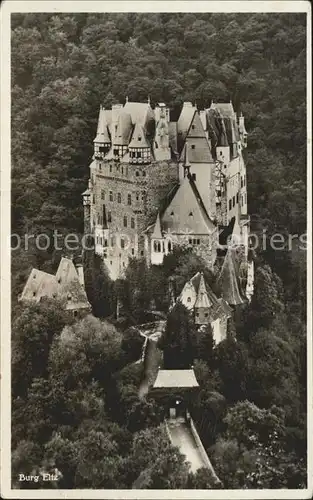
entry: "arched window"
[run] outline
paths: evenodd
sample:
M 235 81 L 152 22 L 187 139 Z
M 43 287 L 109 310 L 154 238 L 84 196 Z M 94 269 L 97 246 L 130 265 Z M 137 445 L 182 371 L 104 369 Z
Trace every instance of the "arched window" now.
M 159 241 L 157 246 L 158 248 L 158 252 L 161 252 L 161 244 Z
M 127 227 L 127 216 L 124 216 L 123 220 L 124 226 L 125 227 Z
M 111 191 L 109 191 L 109 200 L 112 201 L 113 201 L 113 192 Z
M 188 297 L 187 300 L 187 302 L 191 302 L 191 297 Z
M 157 241 L 154 240 L 153 249 L 154 247 L 154 252 L 157 252 L 158 251 L 157 246 Z

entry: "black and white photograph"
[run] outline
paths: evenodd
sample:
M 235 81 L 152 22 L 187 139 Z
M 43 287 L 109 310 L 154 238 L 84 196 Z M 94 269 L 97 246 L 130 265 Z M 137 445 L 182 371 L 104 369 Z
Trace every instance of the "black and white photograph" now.
M 1 10 L 2 37 L 1 78 L 1 371 L 2 375 L 1 416 L 1 493 L 4 498 L 304 498 L 312 497 L 312 362 L 311 77 L 310 54 L 311 6 L 309 2 L 204 2 L 128 2 L 4 1 Z

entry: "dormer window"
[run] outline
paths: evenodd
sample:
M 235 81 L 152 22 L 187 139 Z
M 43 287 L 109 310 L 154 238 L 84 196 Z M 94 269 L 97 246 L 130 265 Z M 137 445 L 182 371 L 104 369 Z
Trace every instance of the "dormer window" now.
M 174 212 L 173 211 L 169 214 L 172 216 L 174 216 Z
M 193 214 L 192 211 L 191 213 L 190 211 L 189 216 L 191 216 L 192 218 Z
M 141 136 L 138 136 L 138 141 L 141 141 L 142 140 Z
M 187 302 L 191 302 L 191 297 L 188 297 L 187 300 Z
M 195 144 L 191 145 L 191 149 L 195 149 L 195 145 L 193 145 Z
M 59 278 L 58 281 L 59 285 L 61 282 L 61 278 Z
M 67 299 L 69 302 L 72 298 L 72 297 L 69 293 L 69 295 L 67 295 Z

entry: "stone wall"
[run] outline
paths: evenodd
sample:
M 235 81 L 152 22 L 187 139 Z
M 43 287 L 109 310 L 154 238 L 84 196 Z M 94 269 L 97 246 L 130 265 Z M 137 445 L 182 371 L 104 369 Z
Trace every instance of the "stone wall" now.
M 153 221 L 160 207 L 161 202 L 171 189 L 178 181 L 178 167 L 176 163 L 171 161 L 153 162 L 147 165 L 116 162 L 112 161 L 95 161 L 92 165 L 92 175 L 93 181 L 91 202 L 95 201 L 91 208 L 92 215 L 94 224 L 103 224 L 103 204 L 105 208 L 108 230 L 107 246 L 104 250 L 105 262 L 113 279 L 119 276 L 127 266 L 130 257 L 139 257 L 144 256 L 144 239 L 142 232 L 146 229 L 147 225 Z

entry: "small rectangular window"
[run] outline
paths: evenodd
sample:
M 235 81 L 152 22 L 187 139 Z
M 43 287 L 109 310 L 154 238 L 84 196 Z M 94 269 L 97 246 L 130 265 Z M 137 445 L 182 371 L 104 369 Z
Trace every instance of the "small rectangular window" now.
M 131 218 L 131 228 L 134 229 L 135 227 L 135 219 L 133 218 Z
M 132 194 L 128 194 L 127 201 L 129 206 L 130 205 L 132 204 L 131 195 Z
M 112 222 L 112 216 L 111 211 L 108 211 L 108 222 Z
M 103 190 L 101 190 L 101 199 L 104 200 L 105 200 L 105 191 Z
M 196 181 L 196 175 L 194 172 L 192 175 L 192 180 Z
M 233 207 L 235 206 L 235 197 L 234 195 L 232 199 Z
M 113 193 L 111 190 L 109 193 L 109 200 L 113 202 Z
M 121 193 L 118 193 L 117 195 L 117 199 L 118 203 L 121 203 Z
M 195 145 L 193 145 L 195 144 L 191 145 L 191 149 L 195 149 Z
M 109 168 L 110 173 L 112 173 L 112 165 L 110 165 Z
M 120 242 L 121 244 L 121 249 L 124 249 L 125 247 L 125 240 L 121 238 Z
M 232 202 L 230 198 L 229 203 L 229 210 L 233 209 L 232 208 Z
M 237 193 L 236 198 L 236 202 L 238 205 L 239 201 L 239 193 Z
M 127 216 L 124 216 L 123 220 L 124 226 L 125 227 L 127 227 Z

